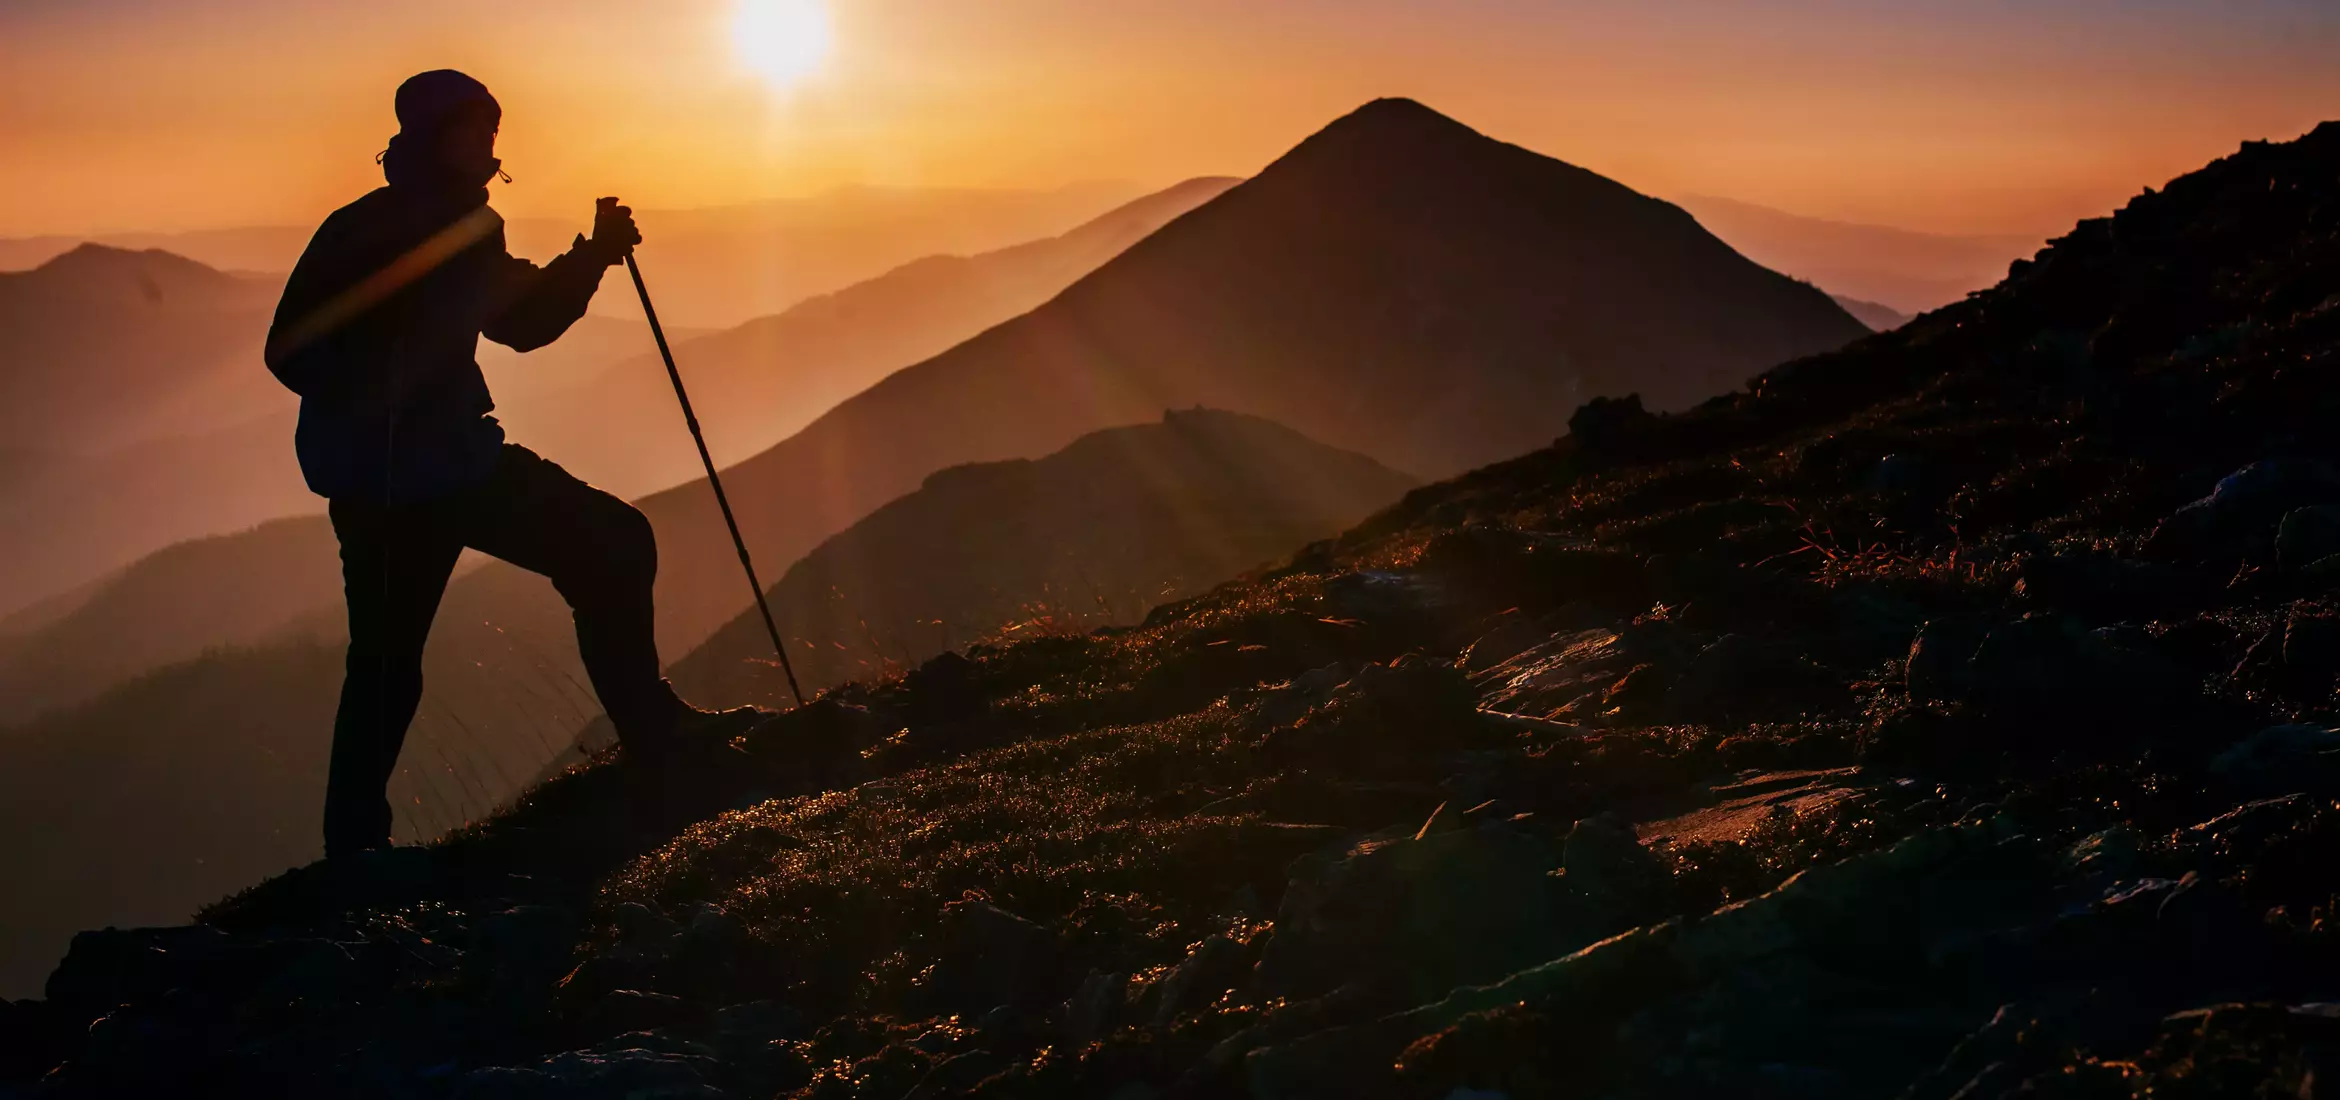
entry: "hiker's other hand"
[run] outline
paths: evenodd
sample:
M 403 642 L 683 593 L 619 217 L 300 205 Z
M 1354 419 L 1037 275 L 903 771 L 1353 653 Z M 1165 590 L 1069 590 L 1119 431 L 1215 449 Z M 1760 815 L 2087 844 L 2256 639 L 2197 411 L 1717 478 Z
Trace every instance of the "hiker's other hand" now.
M 612 257 L 621 257 L 642 241 L 642 237 L 633 219 L 631 208 L 620 204 L 616 197 L 605 197 L 597 200 L 592 237 L 593 243 Z

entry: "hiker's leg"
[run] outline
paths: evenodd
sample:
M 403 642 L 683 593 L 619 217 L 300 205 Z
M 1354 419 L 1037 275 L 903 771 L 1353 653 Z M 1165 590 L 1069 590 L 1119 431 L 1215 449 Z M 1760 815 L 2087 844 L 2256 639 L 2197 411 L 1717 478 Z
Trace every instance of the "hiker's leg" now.
M 430 624 L 462 546 L 428 508 L 394 508 L 335 501 L 328 510 L 341 546 L 350 640 L 329 768 L 324 827 L 329 856 L 387 845 L 393 818 L 385 792 L 422 691 L 421 659 Z
M 580 654 L 596 693 L 623 741 L 665 734 L 685 708 L 662 675 L 654 634 L 653 590 L 658 558 L 649 521 L 627 502 L 587 484 L 525 448 L 507 444 L 492 481 L 465 507 L 465 540 L 471 547 L 548 577 L 573 609 Z

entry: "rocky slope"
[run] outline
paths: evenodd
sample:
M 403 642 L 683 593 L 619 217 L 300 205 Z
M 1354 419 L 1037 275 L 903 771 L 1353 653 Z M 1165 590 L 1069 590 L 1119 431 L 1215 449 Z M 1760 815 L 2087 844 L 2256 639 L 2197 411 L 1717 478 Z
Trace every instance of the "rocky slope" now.
M 35 1096 L 161 1091 L 486 1097 L 1372 1096 L 2303 1097 L 2340 1062 L 2340 959 L 2329 914 L 2340 889 L 2340 704 L 2340 446 L 2340 123 L 2293 143 L 2257 144 L 2060 238 L 1994 290 L 1672 417 L 1613 400 L 1585 405 L 1560 444 L 1425 490 L 1275 572 L 1158 610 L 1139 628 L 972 648 L 889 683 L 843 689 L 747 734 L 725 765 L 663 773 L 608 760 L 554 779 L 512 812 L 437 847 L 285 876 L 213 907 L 192 927 L 83 935 L 39 1002 L 8 1007 L 6 1064 Z

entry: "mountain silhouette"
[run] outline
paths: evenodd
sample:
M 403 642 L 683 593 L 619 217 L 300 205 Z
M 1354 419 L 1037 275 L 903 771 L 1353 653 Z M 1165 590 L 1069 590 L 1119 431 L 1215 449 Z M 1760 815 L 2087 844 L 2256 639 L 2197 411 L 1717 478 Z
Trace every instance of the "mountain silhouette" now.
M 153 438 L 218 428 L 281 409 L 291 402 L 252 379 L 249 364 L 258 347 L 277 287 L 270 279 L 230 275 L 171 253 L 83 245 L 28 271 L 0 272 L 0 359 L 12 367 L 0 380 L 0 433 L 16 448 L 72 452 L 97 451 Z
M 1832 298 L 1837 304 L 1874 331 L 1889 331 L 1908 322 L 1909 316 L 1882 304 L 1839 294 L 1831 294 Z
M 247 532 L 190 540 L 149 555 L 79 598 L 72 609 L 0 646 L 0 724 L 17 722 L 43 710 L 84 699 L 147 670 L 193 657 L 207 649 L 250 646 L 268 639 L 316 609 L 321 599 L 339 591 L 341 578 L 336 540 L 324 517 L 297 517 L 268 522 Z
M 852 286 L 804 300 L 779 313 L 694 339 L 677 341 L 674 349 L 717 461 L 725 465 L 763 450 L 898 368 L 920 361 L 1043 302 L 1165 223 L 1235 184 L 1231 178 L 1201 178 L 1141 197 L 1061 234 L 973 255 L 929 255 Z M 644 352 L 561 389 L 499 398 L 498 414 L 510 437 L 525 442 L 596 485 L 628 497 L 667 488 L 699 477 L 699 459 L 680 426 L 665 371 L 654 352 Z M 666 249 L 655 241 L 642 249 L 645 269 L 663 274 Z M 636 315 L 628 285 L 613 289 Z M 663 311 L 667 292 L 663 277 L 655 288 Z
M 1170 412 L 1157 423 L 1101 430 L 1043 458 L 952 467 L 828 540 L 790 568 L 768 595 L 806 691 L 914 666 L 937 653 L 1010 628 L 1067 634 L 1136 621 L 1158 603 L 1195 594 L 1252 567 L 1287 557 L 1304 543 L 1336 533 L 1397 497 L 1414 482 L 1363 455 L 1327 448 L 1271 421 L 1199 409 Z M 670 670 L 678 689 L 703 705 L 787 705 L 790 697 L 761 620 L 752 610 L 735 618 Z
M 170 253 L 83 245 L 26 272 L 0 272 L 0 361 L 9 365 L 0 382 L 0 436 L 8 450 L 0 462 L 0 614 L 74 587 L 172 541 L 311 507 L 296 469 L 282 446 L 264 446 L 262 436 L 290 430 L 293 401 L 254 367 L 279 284 L 274 279 L 228 274 Z
M 1045 454 L 1096 428 L 1150 420 L 1166 408 L 1202 405 L 1263 416 L 1332 446 L 1359 451 L 1412 475 L 1445 476 L 1542 445 L 1566 430 L 1569 413 L 1590 396 L 1639 392 L 1649 408 L 1677 408 L 1724 390 L 1784 359 L 1837 347 L 1869 331 L 1820 292 L 1734 254 L 1680 209 L 1554 159 L 1489 138 L 1410 100 L 1378 100 L 1327 126 L 1250 179 L 1163 227 L 1037 309 L 874 385 L 772 449 L 731 467 L 724 478 L 760 568 L 775 573 L 813 545 L 947 466 Z M 729 545 L 705 484 L 697 481 L 641 502 L 659 530 L 661 645 L 679 653 L 741 609 Z
M 932 254 L 972 254 L 1053 236 L 1141 195 L 1138 185 L 1116 182 L 1093 182 L 1046 189 L 846 187 L 810 195 L 695 208 L 643 209 L 636 214 L 660 261 L 652 275 L 661 297 L 662 319 L 679 328 L 720 328 L 779 311 L 809 296 L 831 292 Z M 178 232 L 118 232 L 79 237 L 0 238 L 0 271 L 33 267 L 87 242 L 129 250 L 162 249 L 221 270 L 288 273 L 311 237 L 314 226 L 255 226 Z M 580 226 L 576 218 L 516 215 L 507 218 L 508 243 L 516 255 L 543 259 L 565 251 Z M 639 323 L 627 278 L 620 272 L 606 282 L 595 312 Z

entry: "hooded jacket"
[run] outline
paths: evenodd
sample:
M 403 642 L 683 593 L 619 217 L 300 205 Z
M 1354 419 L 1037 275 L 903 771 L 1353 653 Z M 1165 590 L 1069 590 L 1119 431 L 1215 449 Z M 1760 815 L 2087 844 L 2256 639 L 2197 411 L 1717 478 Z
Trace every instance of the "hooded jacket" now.
M 508 254 L 502 219 L 486 205 L 484 181 L 438 180 L 395 142 L 383 159 L 387 184 L 329 215 L 308 245 L 288 281 L 269 334 L 265 360 L 277 378 L 302 398 L 295 444 L 305 481 L 320 496 L 399 504 L 435 499 L 481 482 L 494 469 L 504 436 L 475 353 L 480 335 L 524 352 L 551 343 L 582 316 L 606 268 L 623 258 L 579 236 L 573 249 L 542 267 Z

